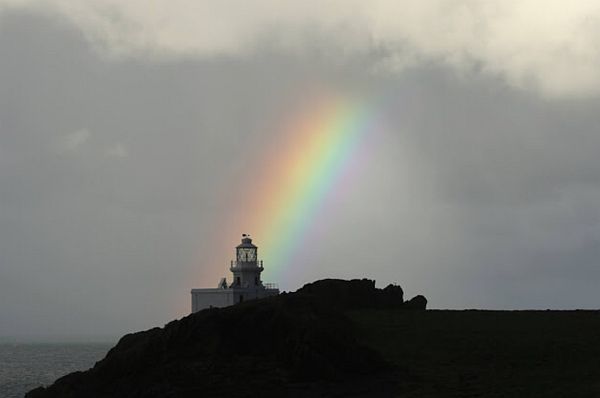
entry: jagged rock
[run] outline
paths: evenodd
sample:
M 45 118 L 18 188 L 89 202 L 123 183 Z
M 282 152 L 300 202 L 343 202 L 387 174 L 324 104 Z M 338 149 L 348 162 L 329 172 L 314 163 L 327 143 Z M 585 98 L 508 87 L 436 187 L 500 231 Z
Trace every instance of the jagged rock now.
M 380 295 L 381 297 L 381 305 L 388 307 L 399 307 L 403 305 L 403 291 L 401 287 L 397 285 L 391 284 L 384 288 Z
M 367 279 L 357 279 L 348 281 L 337 279 L 325 279 L 304 285 L 297 293 L 310 297 L 334 308 L 344 310 L 383 307 L 401 307 L 403 303 L 403 291 L 401 287 L 396 285 L 389 285 L 383 290 L 375 288 L 375 281 Z
M 427 300 L 424 296 L 420 295 L 417 295 L 408 301 L 404 303 L 404 308 L 414 310 L 425 310 L 427 305 Z
M 325 279 L 304 285 L 297 293 L 328 306 L 338 309 L 352 309 L 365 308 L 371 306 L 377 299 L 377 290 L 375 287 L 375 281 L 366 279 L 358 280 L 359 279 L 347 281 L 338 279 Z
M 50 387 L 36 389 L 27 394 L 26 398 L 70 398 L 169 397 L 225 396 L 229 397 L 262 396 L 286 396 L 309 397 L 327 395 L 327 391 L 341 392 L 346 396 L 369 396 L 359 393 L 377 388 L 385 396 L 392 391 L 390 379 L 380 377 L 392 368 L 374 351 L 359 343 L 354 326 L 342 310 L 368 307 L 402 305 L 402 288 L 390 285 L 384 290 L 376 289 L 374 281 L 364 279 L 351 281 L 325 280 L 306 285 L 299 291 L 219 309 L 207 309 L 169 323 L 163 328 L 156 328 L 124 336 L 95 367 L 85 372 L 76 372 L 59 379 Z

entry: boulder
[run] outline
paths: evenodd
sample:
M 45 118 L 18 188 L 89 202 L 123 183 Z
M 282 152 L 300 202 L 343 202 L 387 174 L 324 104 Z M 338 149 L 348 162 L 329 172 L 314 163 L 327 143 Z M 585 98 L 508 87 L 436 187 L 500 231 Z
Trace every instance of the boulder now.
M 420 295 L 417 295 L 408 301 L 404 303 L 404 308 L 412 310 L 425 310 L 427 305 L 427 300 L 424 296 Z

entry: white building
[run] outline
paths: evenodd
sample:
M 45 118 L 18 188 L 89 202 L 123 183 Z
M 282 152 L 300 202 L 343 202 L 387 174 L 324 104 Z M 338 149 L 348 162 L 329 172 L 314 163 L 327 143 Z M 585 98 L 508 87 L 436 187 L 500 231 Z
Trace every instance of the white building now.
M 279 294 L 279 290 L 275 284 L 263 283 L 260 276 L 263 270 L 264 270 L 262 260 L 259 261 L 257 255 L 257 246 L 252 244 L 252 240 L 248 235 L 243 234 L 241 244 L 236 247 L 236 260 L 231 261 L 230 271 L 233 273 L 233 279 L 230 285 L 227 284 L 226 278 L 222 278 L 217 287 L 215 288 L 192 289 L 191 293 L 192 297 L 192 312 L 196 312 L 206 308 L 217 307 L 225 307 L 248 300 L 256 299 L 275 295 Z

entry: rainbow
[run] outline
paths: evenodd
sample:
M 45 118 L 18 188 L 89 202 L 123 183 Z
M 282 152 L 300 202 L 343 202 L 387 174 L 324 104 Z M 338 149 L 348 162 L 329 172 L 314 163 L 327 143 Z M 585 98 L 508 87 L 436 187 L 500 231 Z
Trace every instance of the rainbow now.
M 299 261 L 295 251 L 307 243 L 307 239 L 325 218 L 320 215 L 324 203 L 336 193 L 346 191 L 342 186 L 347 179 L 346 173 L 361 159 L 358 153 L 365 138 L 378 123 L 376 108 L 373 103 L 355 97 L 329 94 L 313 97 L 303 105 L 275 136 L 278 137 L 259 165 L 248 169 L 246 178 L 250 182 L 239 192 L 245 192 L 242 208 L 228 223 L 227 237 L 222 239 L 230 244 L 242 232 L 250 232 L 259 246 L 259 253 L 265 264 L 265 280 L 282 281 L 286 279 L 286 271 L 294 266 L 294 262 Z

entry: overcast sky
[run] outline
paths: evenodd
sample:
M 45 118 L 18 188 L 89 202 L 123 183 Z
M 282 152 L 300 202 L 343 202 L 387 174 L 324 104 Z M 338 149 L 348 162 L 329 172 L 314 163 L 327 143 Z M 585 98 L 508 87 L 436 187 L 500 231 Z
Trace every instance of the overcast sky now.
M 222 208 L 223 196 L 277 132 L 273 127 L 306 86 L 317 83 L 334 89 L 386 93 L 386 127 L 369 143 L 368 160 L 355 172 L 352 193 L 339 202 L 323 227 L 330 239 L 311 243 L 309 262 L 279 282 L 286 291 L 321 277 L 370 277 L 381 286 L 394 282 L 402 285 L 408 297 L 424 293 L 433 308 L 599 308 L 600 298 L 600 6 L 584 1 L 330 1 L 222 1 L 62 0 L 34 1 L 0 0 L 0 336 L 111 336 L 163 324 L 189 312 L 191 287 L 212 286 L 227 273 L 229 257 L 223 259 L 222 272 L 207 263 L 215 230 L 227 217 Z

